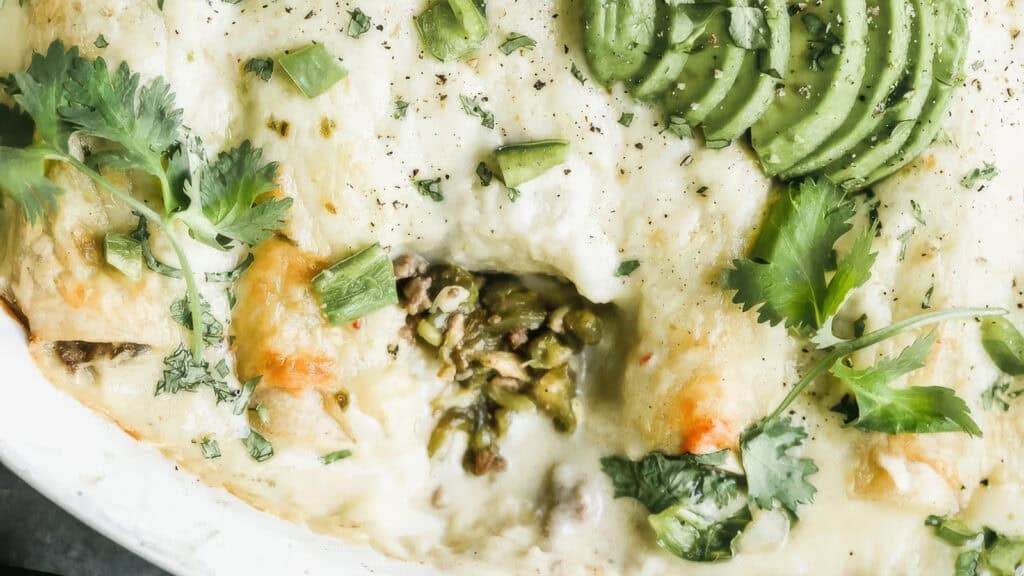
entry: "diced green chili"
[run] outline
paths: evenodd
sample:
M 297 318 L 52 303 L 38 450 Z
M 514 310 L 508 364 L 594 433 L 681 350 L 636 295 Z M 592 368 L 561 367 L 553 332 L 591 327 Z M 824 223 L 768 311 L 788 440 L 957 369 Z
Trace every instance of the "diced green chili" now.
M 279 56 L 277 60 L 278 65 L 282 68 L 300 91 L 308 98 L 315 98 L 328 90 L 335 84 L 346 77 L 348 73 L 326 49 L 322 44 L 312 44 L 298 50 Z
M 397 287 L 392 264 L 388 256 L 379 245 L 375 244 L 325 269 L 313 279 L 312 287 L 319 300 L 323 311 L 332 325 L 338 325 L 353 321 L 373 312 L 398 303 Z
M 143 261 L 143 248 L 140 242 L 126 235 L 120 234 L 107 234 L 104 238 L 104 252 L 106 263 L 118 270 L 133 280 L 137 280 L 141 277 Z
M 524 183 L 538 177 L 554 167 L 565 162 L 568 156 L 569 146 L 568 141 L 557 139 L 547 139 L 538 141 L 506 145 L 499 148 L 495 151 L 499 171 L 506 186 L 515 188 Z
M 569 312 L 564 319 L 565 325 L 569 332 L 576 336 L 586 344 L 591 345 L 599 343 L 603 334 L 603 321 L 592 310 L 586 309 L 577 309 Z
M 553 332 L 545 332 L 530 342 L 529 348 L 530 356 L 530 367 L 548 370 L 567 364 L 574 353 L 572 349 L 562 343 Z
M 485 15 L 473 0 L 439 0 L 432 4 L 414 19 L 422 43 L 425 49 L 438 59 L 444 62 L 463 59 L 472 55 L 480 46 L 489 31 L 488 24 Z
M 576 387 L 566 365 L 546 372 L 536 383 L 532 391 L 532 395 L 539 407 L 550 416 L 559 430 L 570 433 L 575 430 L 577 419 L 573 404 L 576 394 Z

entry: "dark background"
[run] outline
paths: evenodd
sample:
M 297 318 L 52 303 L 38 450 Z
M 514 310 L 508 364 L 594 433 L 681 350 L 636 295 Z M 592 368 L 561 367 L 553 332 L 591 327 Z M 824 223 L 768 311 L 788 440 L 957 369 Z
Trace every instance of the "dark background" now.
M 0 464 L 0 572 L 7 566 L 44 572 L 60 576 L 169 576 L 167 573 L 151 565 L 88 527 L 46 499 Z

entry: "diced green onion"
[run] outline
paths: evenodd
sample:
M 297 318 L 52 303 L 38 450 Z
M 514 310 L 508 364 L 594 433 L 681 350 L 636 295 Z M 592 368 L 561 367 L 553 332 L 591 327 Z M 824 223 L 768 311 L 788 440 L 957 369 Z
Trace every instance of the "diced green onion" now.
M 328 465 L 333 463 L 347 458 L 353 455 L 353 451 L 346 449 L 329 453 L 325 455 L 321 456 L 320 460 L 324 465 Z
M 506 145 L 495 150 L 496 158 L 503 181 L 510 188 L 515 188 L 528 181 L 538 177 L 550 169 L 565 162 L 569 149 L 569 144 L 566 140 L 551 139 L 546 140 Z
M 143 249 L 140 243 L 127 235 L 117 234 L 107 234 L 104 239 L 104 247 L 105 259 L 107 263 L 133 280 L 137 280 L 141 277 L 143 262 Z
M 271 423 L 271 421 L 269 409 L 262 403 L 258 403 L 253 410 L 254 410 L 261 424 L 265 426 Z
M 488 33 L 488 24 L 485 16 L 474 0 L 439 0 L 431 5 L 414 19 L 422 43 L 425 49 L 438 59 L 445 62 L 467 58 L 477 50 Z
M 270 459 L 275 454 L 271 443 L 256 431 L 250 430 L 248 436 L 242 441 L 244 445 L 253 459 L 258 462 L 264 462 Z
M 326 49 L 322 44 L 312 44 L 303 48 L 281 56 L 277 60 L 278 64 L 286 73 L 301 92 L 308 98 L 314 98 L 324 93 L 339 81 L 346 77 L 348 73 Z
M 247 409 L 253 393 L 262 378 L 261 376 L 258 376 L 244 383 L 241 391 L 235 402 L 233 413 L 235 415 L 242 415 Z
M 325 269 L 313 279 L 312 287 L 320 302 L 322 310 L 332 325 L 340 325 L 356 320 L 373 312 L 398 303 L 397 287 L 392 264 L 388 256 L 379 245 L 375 244 Z
M 200 442 L 200 449 L 204 458 L 207 459 L 213 459 L 221 457 L 221 453 L 218 442 L 214 439 L 206 435 Z

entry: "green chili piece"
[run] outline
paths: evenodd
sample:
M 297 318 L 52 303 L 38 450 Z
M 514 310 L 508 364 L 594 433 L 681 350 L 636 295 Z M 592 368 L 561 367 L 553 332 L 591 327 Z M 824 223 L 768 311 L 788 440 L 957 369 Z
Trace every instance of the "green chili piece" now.
M 594 345 L 600 342 L 603 332 L 603 322 L 600 317 L 591 310 L 587 309 L 577 309 L 567 313 L 564 320 L 566 328 L 574 335 L 588 345 Z
M 545 332 L 531 341 L 529 345 L 530 361 L 530 367 L 548 370 L 567 364 L 574 353 L 572 349 L 562 343 L 554 333 Z
M 480 46 L 489 31 L 488 24 L 485 15 L 473 0 L 440 0 L 431 5 L 414 19 L 422 43 L 425 49 L 442 62 L 464 59 L 472 55 Z
M 379 245 L 375 244 L 325 269 L 313 279 L 312 287 L 319 300 L 323 311 L 332 325 L 338 325 L 353 321 L 378 310 L 398 303 L 397 287 L 392 264 L 388 256 Z
M 326 48 L 321 44 L 312 44 L 298 50 L 279 56 L 277 60 L 278 65 L 283 69 L 299 90 L 308 98 L 312 99 L 322 94 L 328 90 L 335 84 L 347 76 L 348 72 L 338 64 L 337 60 L 327 52 Z
M 570 375 L 566 365 L 546 372 L 535 385 L 531 393 L 538 406 L 551 417 L 556 427 L 561 431 L 571 433 L 575 430 L 577 420 L 573 404 L 576 395 L 576 391 L 573 379 Z
M 117 234 L 107 234 L 104 238 L 104 252 L 106 263 L 118 270 L 133 280 L 137 280 L 141 277 L 143 261 L 143 249 L 141 243 L 127 235 Z
M 529 412 L 535 410 L 535 404 L 527 395 L 516 392 L 510 389 L 492 382 L 487 389 L 487 396 L 497 404 L 502 407 L 514 412 Z
M 537 141 L 506 145 L 499 148 L 495 151 L 497 161 L 502 179 L 506 186 L 514 188 L 543 174 L 552 168 L 565 162 L 568 156 L 569 145 L 567 141 L 559 139 L 549 139 Z

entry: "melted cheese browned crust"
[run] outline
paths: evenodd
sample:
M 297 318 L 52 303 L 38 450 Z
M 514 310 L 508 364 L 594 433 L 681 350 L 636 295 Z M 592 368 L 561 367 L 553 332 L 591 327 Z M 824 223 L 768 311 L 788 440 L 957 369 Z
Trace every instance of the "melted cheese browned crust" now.
M 66 190 L 56 211 L 33 227 L 7 209 L 0 263 L 0 292 L 26 315 L 37 361 L 54 382 L 212 485 L 222 486 L 257 507 L 402 558 L 431 561 L 447 572 L 464 574 L 643 575 L 952 574 L 952 552 L 923 525 L 925 514 L 957 512 L 1007 532 L 1024 532 L 1024 422 L 1019 411 L 985 411 L 978 398 L 998 375 L 980 347 L 976 323 L 944 325 L 925 369 L 913 374 L 909 383 L 947 385 L 968 401 L 985 435 L 880 436 L 843 428 L 829 409 L 827 381 L 796 406 L 811 435 L 805 451 L 822 469 L 812 480 L 820 492 L 785 539 L 763 536 L 777 517 L 758 515 L 734 561 L 711 565 L 687 564 L 659 552 L 644 526 L 642 509 L 630 501 L 614 501 L 597 460 L 610 452 L 706 451 L 735 446 L 738 432 L 772 408 L 798 374 L 799 342 L 735 306 L 717 283 L 722 268 L 748 248 L 773 197 L 770 185 L 742 144 L 715 151 L 661 134 L 655 113 L 572 77 L 571 66 L 584 64 L 578 36 L 580 1 L 490 0 L 487 11 L 495 31 L 474 61 L 446 65 L 421 56 L 411 18 L 425 3 L 407 0 L 362 5 L 380 27 L 355 40 L 341 33 L 351 7 L 304 0 L 288 3 L 172 1 L 160 12 L 153 3 L 134 0 L 34 0 L 22 9 L 11 1 L 0 11 L 1 73 L 23 67 L 31 50 L 42 50 L 55 38 L 170 81 L 193 131 L 216 149 L 249 138 L 282 166 L 282 191 L 296 201 L 285 237 L 269 240 L 240 284 L 232 328 L 238 375 L 265 377 L 255 399 L 270 408 L 271 422 L 259 428 L 274 444 L 274 459 L 253 463 L 240 442 L 249 422 L 205 393 L 152 396 L 165 357 L 185 336 L 166 311 L 185 292 L 182 283 L 152 274 L 133 284 L 103 266 L 95 245 L 105 231 L 132 229 L 132 215 L 64 166 L 51 166 L 50 176 Z M 383 310 L 355 326 L 327 327 L 306 284 L 317 267 L 372 242 L 484 269 L 560 274 L 594 302 L 614 302 L 629 325 L 621 383 L 588 383 L 582 430 L 572 437 L 557 435 L 539 415 L 518 417 L 504 447 L 511 469 L 489 478 L 467 478 L 458 462 L 459 445 L 431 460 L 424 449 L 435 417 L 431 402 L 445 386 L 421 351 L 396 339 L 403 318 L 399 310 Z M 881 231 L 872 281 L 854 293 L 842 314 L 847 322 L 867 313 L 871 329 L 914 314 L 932 287 L 931 306 L 1019 306 L 1024 265 L 1024 164 L 1018 159 L 1024 119 L 1020 5 L 1004 1 L 974 4 L 968 87 L 959 91 L 944 128 L 952 144 L 937 144 L 907 169 L 874 188 Z M 513 205 L 496 186 L 482 189 L 472 171 L 482 155 L 503 142 L 558 136 L 573 142 L 567 165 L 526 185 Z M 324 42 L 351 73 L 326 95 L 308 101 L 279 76 L 266 83 L 244 76 L 241 65 L 250 57 L 274 54 L 313 41 Z M 150 352 L 68 371 L 52 351 L 57 340 L 146 343 Z M 489 131 L 460 109 L 458 95 L 486 96 L 498 127 Z M 187 249 L 200 270 L 229 270 L 236 257 L 190 243 Z M 959 178 L 985 161 L 997 164 L 1002 174 L 979 191 L 960 188 Z M 444 177 L 445 202 L 433 203 L 409 185 L 411 176 Z M 538 40 L 534 51 L 505 56 L 496 47 L 511 30 Z M 207 434 L 219 438 L 224 457 L 204 461 L 195 442 Z M 898 350 L 902 339 L 859 353 L 858 365 Z M 230 315 L 224 293 L 211 286 L 203 291 L 222 319 Z M 638 258 L 642 266 L 627 281 L 613 276 L 619 260 Z M 345 447 L 354 457 L 327 468 L 317 457 Z M 411 103 L 406 119 L 391 117 L 397 98 Z M 624 110 L 637 114 L 630 128 L 615 122 Z M 340 391 L 351 399 L 344 411 L 332 399 Z M 918 203 L 926 223 L 915 221 L 911 199 Z M 100 33 L 110 44 L 102 50 L 93 44 Z M 913 229 L 903 259 L 901 238 Z

